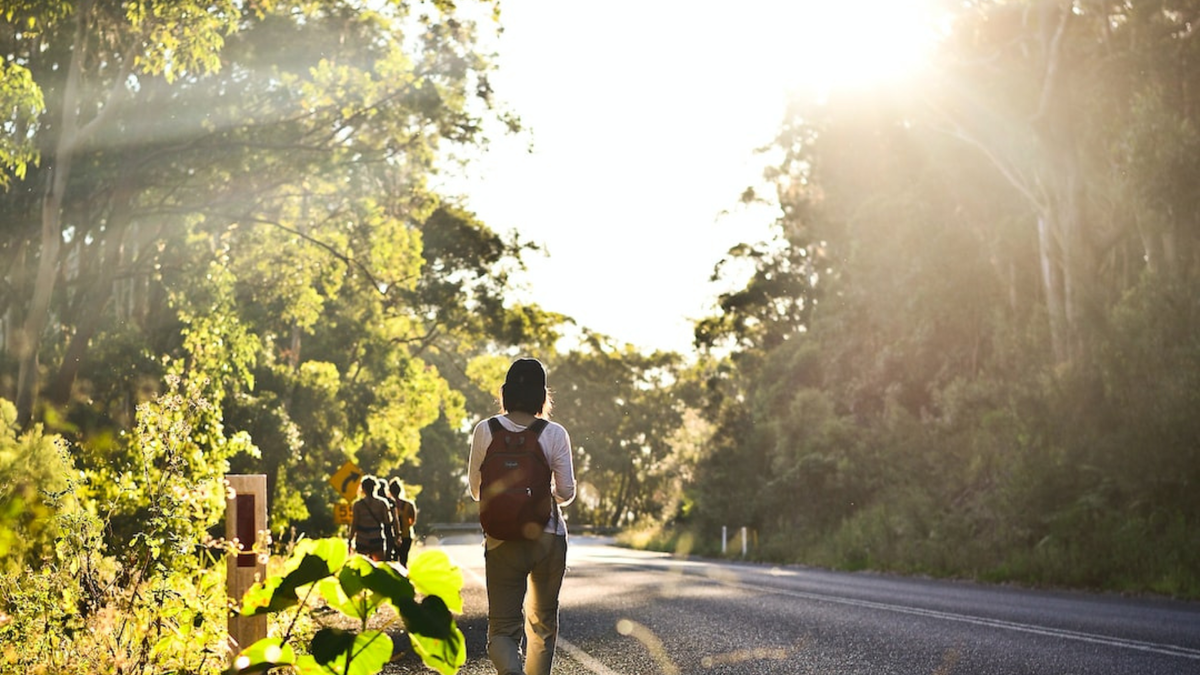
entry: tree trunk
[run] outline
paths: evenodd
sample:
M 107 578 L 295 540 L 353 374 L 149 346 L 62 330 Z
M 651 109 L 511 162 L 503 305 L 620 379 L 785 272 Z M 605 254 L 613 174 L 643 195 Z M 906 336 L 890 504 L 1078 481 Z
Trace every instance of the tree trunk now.
M 74 330 L 57 372 L 46 392 L 45 398 L 50 403 L 61 406 L 67 404 L 90 342 L 98 329 L 111 299 L 113 283 L 120 263 L 116 260 L 102 260 L 97 277 L 88 281 L 86 287 L 81 292 L 84 296 L 80 304 L 78 317 L 74 325 Z
M 1042 283 L 1045 297 L 1051 346 L 1054 357 L 1057 362 L 1065 361 L 1065 325 L 1065 314 L 1063 308 L 1064 303 L 1058 257 L 1055 252 L 1054 240 L 1051 222 L 1053 216 L 1048 213 L 1042 213 L 1037 218 L 1038 242 L 1038 250 Z
M 1094 297 L 1097 291 L 1092 273 L 1091 257 L 1085 235 L 1084 189 L 1076 146 L 1072 135 L 1066 144 L 1061 170 L 1061 197 L 1063 205 L 1059 219 L 1062 245 L 1063 293 L 1065 317 L 1067 360 L 1073 359 L 1083 355 L 1085 348 L 1083 331 L 1084 304 L 1089 295 Z
M 132 193 L 128 181 L 123 176 L 114 190 L 105 237 L 95 243 L 101 250 L 95 257 L 97 263 L 94 277 L 82 280 L 81 298 L 78 304 L 77 318 L 74 322 L 74 331 L 56 375 L 46 393 L 46 399 L 52 404 L 61 406 L 67 404 L 87 350 L 92 338 L 99 327 L 112 297 L 114 282 L 119 271 L 125 267 L 131 212 Z
M 1057 362 L 1062 363 L 1077 357 L 1082 351 L 1082 336 L 1079 330 L 1085 293 L 1092 292 L 1091 268 L 1084 233 L 1084 207 L 1086 199 L 1078 140 L 1079 131 L 1069 85 L 1065 85 L 1071 75 L 1063 69 L 1070 65 L 1061 49 L 1073 15 L 1071 2 L 1043 4 L 1045 72 L 1038 109 L 1031 121 L 1031 126 L 1045 156 L 1049 173 L 1041 182 L 1049 199 L 1039 218 L 1038 233 L 1044 286 L 1046 290 L 1053 353 Z M 1052 32 L 1050 18 L 1055 12 L 1059 16 Z
M 48 158 L 49 171 L 41 208 L 41 244 L 32 297 L 24 322 L 17 338 L 18 379 L 16 401 L 19 425 L 26 426 L 31 422 L 39 388 L 39 352 L 42 335 L 49 321 L 50 305 L 59 271 L 59 258 L 62 242 L 62 208 L 79 136 L 80 96 L 80 82 L 85 49 L 85 31 L 89 19 L 91 2 L 81 2 L 76 13 L 76 28 L 66 82 L 61 102 L 62 112 L 58 139 L 52 156 Z
M 620 485 L 616 499 L 614 503 L 613 513 L 609 523 L 609 527 L 618 527 L 626 509 L 626 504 L 628 499 L 628 495 L 632 481 L 631 475 L 633 470 L 631 465 L 622 473 Z
M 65 128 L 55 158 L 42 207 L 41 245 L 32 300 L 17 342 L 17 355 L 19 364 L 17 394 L 18 423 L 25 427 L 31 420 L 35 401 L 38 393 L 39 365 L 38 355 L 42 333 L 48 321 L 50 303 L 58 273 L 59 253 L 62 241 L 61 215 L 62 197 L 65 190 L 70 166 L 69 152 L 62 152 L 70 147 L 69 133 Z M 68 98 L 72 88 L 68 83 Z

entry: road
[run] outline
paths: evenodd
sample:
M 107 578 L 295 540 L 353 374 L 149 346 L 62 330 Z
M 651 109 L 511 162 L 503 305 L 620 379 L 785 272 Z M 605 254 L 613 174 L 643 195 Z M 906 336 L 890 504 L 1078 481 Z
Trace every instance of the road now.
M 619 675 L 686 674 L 741 675 L 790 674 L 1155 675 L 1200 674 L 1200 604 L 1065 592 L 1040 592 L 1013 588 L 753 564 L 673 559 L 667 555 L 609 547 L 604 540 L 572 536 L 561 610 L 561 638 L 553 675 Z M 458 622 L 467 639 L 468 659 L 461 675 L 494 674 L 486 655 L 486 598 L 484 594 L 482 549 L 475 536 L 460 536 L 437 543 L 463 567 L 465 612 Z M 387 667 L 387 675 L 430 673 L 409 653 Z

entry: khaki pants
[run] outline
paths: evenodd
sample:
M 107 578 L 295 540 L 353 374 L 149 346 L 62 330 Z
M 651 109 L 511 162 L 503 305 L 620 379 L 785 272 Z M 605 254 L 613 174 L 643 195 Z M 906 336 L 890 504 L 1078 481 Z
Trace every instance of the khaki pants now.
M 558 632 L 559 594 L 566 568 L 567 536 L 543 533 L 539 539 L 531 541 L 507 541 L 485 552 L 488 605 L 488 654 L 499 675 L 550 675 Z M 526 640 L 525 659 L 523 668 L 521 646 L 522 632 Z

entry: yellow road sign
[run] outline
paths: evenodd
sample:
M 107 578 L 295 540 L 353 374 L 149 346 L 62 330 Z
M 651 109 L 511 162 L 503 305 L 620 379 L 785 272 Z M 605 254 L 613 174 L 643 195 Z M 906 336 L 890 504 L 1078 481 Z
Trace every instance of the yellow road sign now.
M 356 499 L 359 485 L 364 475 L 363 471 L 351 461 L 348 461 L 330 477 L 329 481 L 333 488 L 348 502 L 352 502 Z
M 338 502 L 333 505 L 334 523 L 338 525 L 347 525 L 352 524 L 353 520 L 352 513 L 352 504 L 344 502 Z

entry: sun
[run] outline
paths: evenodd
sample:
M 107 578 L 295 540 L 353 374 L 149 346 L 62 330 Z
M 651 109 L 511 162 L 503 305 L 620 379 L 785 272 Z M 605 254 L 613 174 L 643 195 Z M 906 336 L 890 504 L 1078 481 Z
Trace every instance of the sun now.
M 895 83 L 918 75 L 926 63 L 945 27 L 946 17 L 937 11 L 932 0 L 858 0 L 851 2 L 836 0 L 795 0 L 766 3 L 762 8 L 770 13 L 767 34 L 760 37 L 773 42 L 768 68 L 774 77 L 792 87 L 803 87 L 826 92 L 833 89 L 855 89 Z

